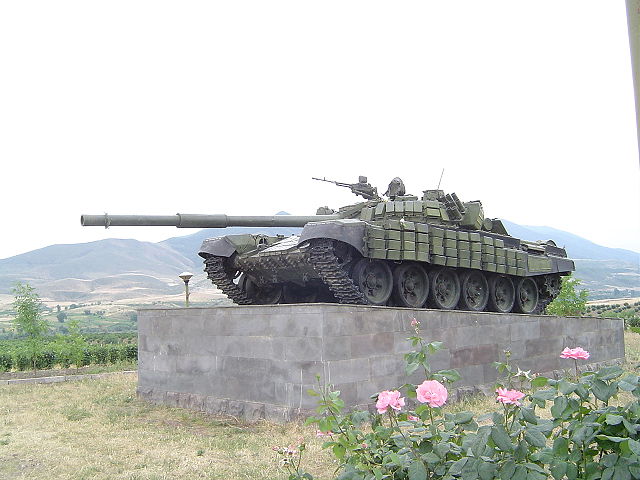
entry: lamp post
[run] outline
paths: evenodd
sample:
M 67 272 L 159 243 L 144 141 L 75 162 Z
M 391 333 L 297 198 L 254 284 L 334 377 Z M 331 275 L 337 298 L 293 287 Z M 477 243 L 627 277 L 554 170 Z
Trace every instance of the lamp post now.
M 186 307 L 189 307 L 189 294 L 190 296 L 189 289 L 189 281 L 193 275 L 192 273 L 188 272 L 184 272 L 179 275 L 179 277 L 184 281 L 185 287 L 185 303 Z

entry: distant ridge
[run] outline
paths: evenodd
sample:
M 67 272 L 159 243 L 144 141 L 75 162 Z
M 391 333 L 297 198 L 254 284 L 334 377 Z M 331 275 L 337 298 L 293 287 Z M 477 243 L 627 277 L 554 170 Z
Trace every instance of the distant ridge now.
M 139 297 L 141 293 L 149 296 L 181 293 L 183 286 L 176 275 L 187 269 L 195 274 L 191 284 L 198 288 L 214 288 L 204 275 L 198 251 L 204 239 L 226 235 L 243 234 L 291 235 L 300 233 L 301 228 L 258 228 L 232 227 L 224 229 L 204 229 L 185 236 L 173 237 L 157 243 L 132 240 L 110 239 L 78 244 L 54 245 L 0 260 L 0 294 L 8 294 L 16 281 L 28 282 L 37 288 L 42 296 L 55 300 L 82 301 Z M 594 299 L 615 296 L 640 296 L 640 253 L 628 250 L 601 246 L 571 233 L 548 227 L 522 226 L 509 221 L 503 221 L 507 230 L 512 236 L 532 241 L 552 239 L 559 245 L 566 248 L 570 257 L 576 260 L 576 277 L 580 278 Z
M 526 240 L 544 240 L 553 239 L 558 246 L 566 246 L 570 257 L 576 259 L 607 260 L 616 260 L 637 265 L 640 261 L 640 253 L 625 249 L 604 247 L 571 233 L 553 228 L 544 226 L 522 226 L 509 221 L 502 220 L 510 235 Z

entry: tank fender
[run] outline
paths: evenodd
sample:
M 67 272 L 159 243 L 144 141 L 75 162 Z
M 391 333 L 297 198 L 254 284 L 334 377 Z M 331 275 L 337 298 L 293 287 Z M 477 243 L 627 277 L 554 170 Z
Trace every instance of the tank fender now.
M 339 220 L 318 222 L 309 223 L 303 228 L 299 243 L 318 238 L 328 238 L 340 241 L 348 244 L 354 247 L 359 253 L 364 254 L 365 240 L 365 231 L 366 223 L 360 220 L 354 219 L 343 219 Z
M 566 258 L 552 257 L 554 266 L 554 273 L 570 273 L 575 270 L 575 265 L 573 260 Z
M 205 239 L 202 244 L 199 253 L 200 257 L 207 257 L 208 255 L 212 255 L 224 257 L 229 257 L 236 252 L 236 246 L 230 241 L 228 237 L 220 237 L 216 238 Z

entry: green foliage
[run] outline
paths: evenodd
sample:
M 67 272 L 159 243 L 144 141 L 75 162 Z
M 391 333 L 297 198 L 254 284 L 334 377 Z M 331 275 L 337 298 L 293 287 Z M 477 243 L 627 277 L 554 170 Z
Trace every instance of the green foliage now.
M 14 308 L 17 314 L 14 318 L 14 325 L 18 333 L 26 335 L 26 347 L 31 360 L 31 364 L 34 370 L 37 369 L 38 357 L 42 355 L 42 339 L 48 328 L 46 321 L 41 318 L 42 304 L 38 294 L 32 286 L 18 282 L 12 290 L 14 297 Z
M 68 324 L 68 334 L 63 336 L 58 336 L 56 340 L 59 363 L 67 369 L 72 363 L 78 368 L 85 364 L 84 360 L 85 358 L 84 352 L 88 345 L 85 339 L 80 332 L 79 323 L 77 319 L 73 319 Z
M 77 326 L 77 321 L 69 321 L 70 333 L 67 335 L 57 335 L 53 337 L 43 337 L 41 346 L 37 354 L 33 356 L 27 339 L 7 340 L 0 341 L 0 371 L 7 371 L 16 370 L 21 371 L 33 368 L 44 369 L 57 367 L 68 368 L 72 365 L 79 367 L 92 364 L 116 364 L 122 361 L 137 361 L 137 344 L 127 335 L 123 335 L 119 342 L 117 336 L 113 338 L 109 335 L 93 335 L 91 342 L 81 335 Z M 102 338 L 113 343 L 102 343 L 98 340 Z
M 510 386 L 527 379 L 533 389 L 528 395 L 512 390 L 522 402 L 502 397 L 502 411 L 496 411 L 482 423 L 469 412 L 448 413 L 443 409 L 420 404 L 412 411 L 397 411 L 390 407 L 384 415 L 358 411 L 345 412 L 345 405 L 340 396 L 340 392 L 320 383 L 309 394 L 318 398 L 317 416 L 308 419 L 307 424 L 316 424 L 322 435 L 328 437 L 322 448 L 330 450 L 338 463 L 337 480 L 421 479 L 513 479 L 534 480 L 640 478 L 640 376 L 625 372 L 618 366 L 605 367 L 596 372 L 588 372 L 559 380 L 539 376 L 533 379 L 519 369 L 514 374 L 507 355 L 507 362 L 496 362 L 496 367 L 507 377 L 501 384 Z M 426 344 L 412 336 L 411 341 L 420 349 L 406 355 L 407 370 L 413 371 L 422 366 L 426 377 L 447 379 L 447 375 L 431 374 L 428 357 L 439 344 Z M 630 403 L 612 405 L 612 401 L 621 392 L 628 392 L 634 397 Z M 294 479 L 306 478 L 298 459 Z M 408 397 L 415 396 L 416 385 L 403 385 Z M 551 418 L 537 411 L 550 405 Z
M 12 290 L 14 297 L 14 308 L 17 314 L 14 318 L 14 325 L 19 334 L 24 334 L 29 338 L 41 338 L 46 332 L 48 327 L 46 323 L 41 317 L 42 305 L 39 296 L 34 288 L 27 284 L 17 283 Z
M 607 318 L 619 318 L 624 320 L 625 327 L 637 332 L 640 325 L 640 301 L 637 301 L 632 304 L 626 301 L 623 305 L 617 304 L 604 304 L 590 305 L 587 307 L 587 311 L 596 316 Z
M 4 372 L 9 371 L 13 368 L 13 359 L 11 355 L 9 353 L 5 352 L 0 352 L 0 372 Z
M 584 290 L 577 291 L 576 287 L 580 284 L 580 280 L 571 276 L 563 276 L 559 295 L 546 307 L 546 313 L 551 315 L 564 316 L 576 316 L 583 315 L 586 311 L 586 303 L 588 299 L 588 292 Z

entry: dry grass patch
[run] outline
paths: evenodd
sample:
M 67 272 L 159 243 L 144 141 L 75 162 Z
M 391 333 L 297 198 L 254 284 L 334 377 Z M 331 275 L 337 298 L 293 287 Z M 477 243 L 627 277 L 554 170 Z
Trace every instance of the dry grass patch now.
M 625 331 L 625 353 L 626 361 L 624 367 L 626 370 L 638 372 L 640 365 L 640 334 L 629 331 Z
M 321 442 L 315 439 L 315 430 L 298 424 L 276 425 L 265 423 L 243 424 L 230 419 L 222 419 L 180 409 L 152 406 L 135 398 L 136 377 L 132 375 L 100 380 L 43 385 L 16 385 L 0 387 L 0 478 L 7 479 L 189 479 L 212 478 L 239 479 L 283 479 L 274 459 L 273 445 L 286 445 L 301 437 L 311 440 L 306 465 L 314 472 L 330 474 L 334 467 L 327 455 L 320 454 Z

